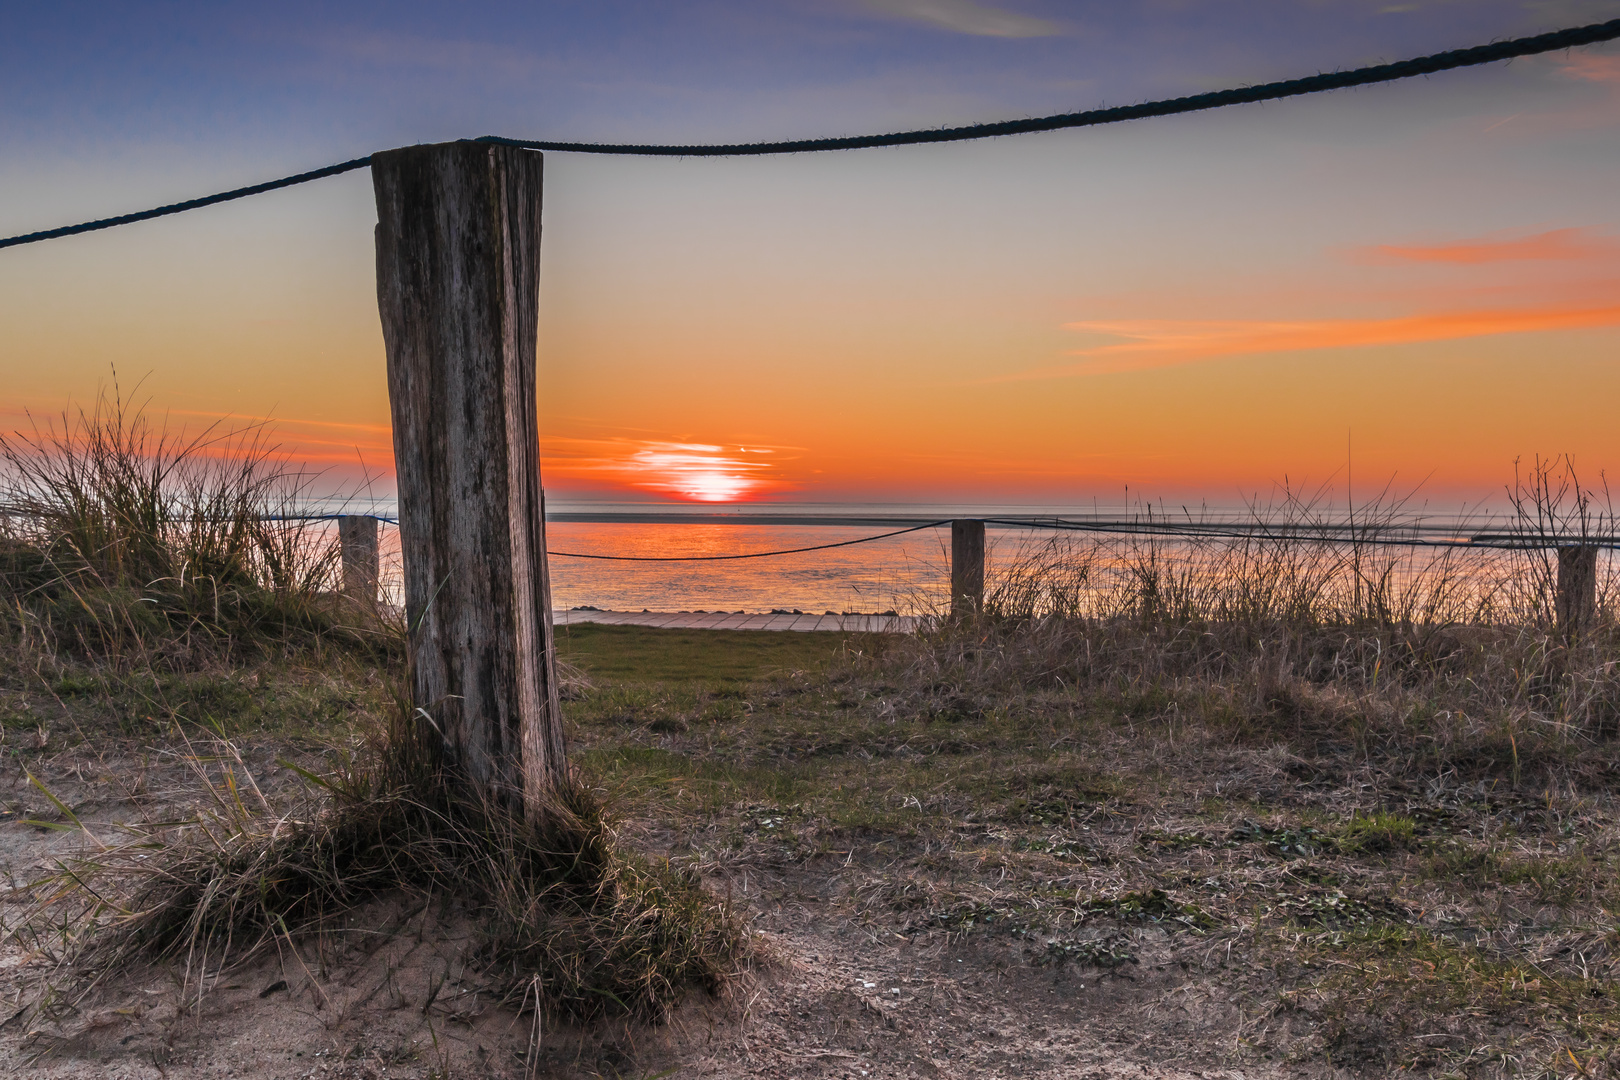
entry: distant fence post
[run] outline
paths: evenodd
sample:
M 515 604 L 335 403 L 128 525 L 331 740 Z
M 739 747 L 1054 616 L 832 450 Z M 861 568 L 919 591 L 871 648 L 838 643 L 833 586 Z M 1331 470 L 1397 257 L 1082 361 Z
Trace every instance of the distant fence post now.
M 1597 585 L 1596 565 L 1599 548 L 1595 546 L 1562 546 L 1557 549 L 1558 561 L 1556 616 L 1559 629 L 1567 637 L 1578 635 L 1596 615 Z
M 951 615 L 958 618 L 979 612 L 983 605 L 985 572 L 985 524 L 977 520 L 953 520 L 951 524 Z
M 457 141 L 375 153 L 371 162 L 378 215 L 376 235 L 378 299 L 386 348 L 396 464 L 403 568 L 416 703 L 442 735 L 451 767 L 481 794 L 534 814 L 567 770 L 554 658 L 538 454 L 536 359 L 542 180 L 542 155 L 511 147 Z
M 353 515 L 340 515 L 338 519 L 343 593 L 365 604 L 376 603 L 380 574 L 380 561 L 377 519 L 371 516 Z

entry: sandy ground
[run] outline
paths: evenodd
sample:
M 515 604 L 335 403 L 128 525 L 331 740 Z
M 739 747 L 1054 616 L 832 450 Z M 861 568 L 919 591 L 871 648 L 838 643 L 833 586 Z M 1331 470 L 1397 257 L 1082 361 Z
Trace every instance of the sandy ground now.
M 1265 1043 L 1286 1062 L 1287 1022 L 1273 1009 L 1247 1015 L 1216 970 L 1253 989 L 1268 979 L 1232 955 L 1232 941 L 1145 927 L 1124 930 L 1137 961 L 1115 970 L 1032 963 L 1018 939 L 917 932 L 902 919 L 876 923 L 857 917 L 859 892 L 873 877 L 881 851 L 786 864 L 763 853 L 732 859 L 705 882 L 749 910 L 762 959 L 726 1000 L 689 999 L 664 1026 L 605 1024 L 584 1031 L 494 1006 L 470 958 L 476 944 L 464 917 L 429 897 L 392 897 L 355 912 L 348 926 L 321 940 L 288 944 L 245 967 L 188 979 L 179 967 L 123 972 L 86 994 L 54 966 L 49 950 L 9 932 L 0 948 L 0 1077 L 85 1078 L 530 1077 L 1244 1077 L 1323 1074 L 1320 1068 L 1232 1066 L 1241 1046 Z M 126 749 L 93 755 L 70 751 L 27 758 L 47 788 L 100 837 L 120 821 L 171 818 L 195 807 L 201 786 L 185 752 Z M 29 823 L 64 818 L 12 757 L 0 782 L 0 873 L 9 886 L 0 913 L 12 928 L 39 893 L 26 887 L 57 858 L 87 843 L 84 834 Z M 268 743 L 242 749 L 273 800 L 295 782 L 274 760 L 289 748 Z

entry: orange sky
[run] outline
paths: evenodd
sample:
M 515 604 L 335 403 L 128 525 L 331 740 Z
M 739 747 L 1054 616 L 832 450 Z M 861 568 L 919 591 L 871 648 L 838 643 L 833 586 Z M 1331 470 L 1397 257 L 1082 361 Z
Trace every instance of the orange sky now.
M 1589 475 L 1620 463 L 1613 404 L 1620 400 L 1620 57 L 1611 48 L 1365 91 L 1071 134 L 953 146 L 761 161 L 645 161 L 548 157 L 540 351 L 542 447 L 551 497 L 1084 503 L 1123 490 L 1227 502 L 1280 481 L 1315 485 L 1341 473 L 1352 445 L 1357 477 L 1419 485 L 1441 502 L 1499 492 L 1516 459 L 1569 452 Z M 288 450 L 344 479 L 391 465 L 382 353 L 372 283 L 370 177 L 361 173 L 215 210 L 0 254 L 0 359 L 6 420 L 88 399 L 113 369 L 177 425 L 223 416 L 272 417 Z

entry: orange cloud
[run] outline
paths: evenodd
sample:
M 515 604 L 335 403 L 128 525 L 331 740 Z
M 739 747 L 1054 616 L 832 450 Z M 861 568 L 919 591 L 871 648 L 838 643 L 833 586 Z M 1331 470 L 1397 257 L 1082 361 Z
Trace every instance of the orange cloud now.
M 1081 364 L 1035 370 L 1010 379 L 1035 379 L 1125 371 L 1200 362 L 1222 356 L 1364 346 L 1405 344 L 1513 333 L 1620 326 L 1620 306 L 1571 309 L 1550 307 L 1443 312 L 1385 319 L 1276 321 L 1246 321 L 1138 320 L 1074 322 L 1065 325 L 1066 329 L 1112 335 L 1130 340 L 1069 353 L 1085 359 Z
M 128 413 L 128 421 L 138 416 L 147 427 L 153 442 L 162 437 L 170 446 L 196 443 L 194 453 L 204 457 L 232 457 L 253 446 L 295 468 L 360 467 L 381 470 L 391 469 L 393 454 L 391 429 L 385 426 L 291 419 L 253 418 L 234 414 L 189 410 L 155 410 L 133 406 Z M 0 409 L 0 432 L 14 438 L 50 440 L 60 436 L 76 442 L 82 437 L 80 409 L 71 406 L 66 410 L 36 413 L 26 409 Z M 94 407 L 84 412 L 94 416 Z
M 392 471 L 393 453 L 391 429 L 385 426 L 290 419 L 271 419 L 263 421 L 245 421 L 237 417 L 179 411 L 169 414 L 215 419 L 223 431 L 262 424 L 266 443 L 275 447 L 278 455 L 285 455 L 290 461 L 309 466 L 332 467 L 363 467 L 368 470 Z
M 546 438 L 543 447 L 543 471 L 548 485 L 554 482 L 582 481 L 590 485 L 629 488 L 697 502 L 738 502 L 789 490 L 799 486 L 781 474 L 780 448 L 757 446 L 726 446 L 703 443 L 651 440 L 605 440 Z
M 1469 265 L 1526 260 L 1580 260 L 1611 257 L 1620 254 L 1620 244 L 1610 238 L 1593 235 L 1592 230 L 1583 228 L 1562 228 L 1520 238 L 1499 240 L 1471 239 L 1436 245 L 1381 245 L 1360 249 L 1353 253 L 1356 261 L 1384 264 L 1406 262 L 1465 264 Z
M 1574 52 L 1566 58 L 1560 69 L 1564 74 L 1585 81 L 1609 83 L 1620 83 L 1620 56 L 1594 54 L 1583 52 Z

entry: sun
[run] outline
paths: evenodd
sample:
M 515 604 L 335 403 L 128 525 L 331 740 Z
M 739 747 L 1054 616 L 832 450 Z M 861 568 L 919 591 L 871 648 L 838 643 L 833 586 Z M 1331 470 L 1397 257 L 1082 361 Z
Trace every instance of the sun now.
M 692 443 L 652 442 L 643 445 L 626 459 L 621 469 L 634 477 L 633 486 L 661 492 L 685 500 L 709 503 L 733 502 L 753 497 L 773 486 L 765 450 L 738 449 L 732 452 L 719 445 Z
M 680 494 L 695 501 L 708 502 L 731 502 L 750 493 L 760 486 L 756 480 L 744 476 L 732 475 L 717 471 L 691 473 L 680 477 L 677 484 Z

